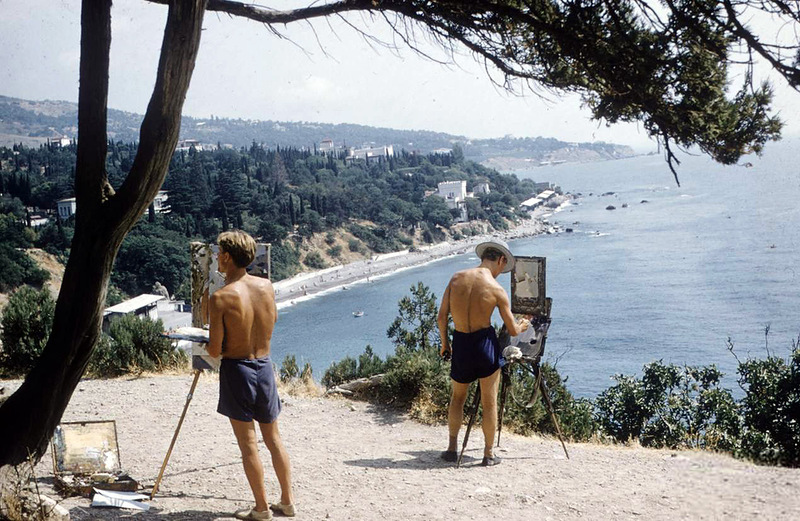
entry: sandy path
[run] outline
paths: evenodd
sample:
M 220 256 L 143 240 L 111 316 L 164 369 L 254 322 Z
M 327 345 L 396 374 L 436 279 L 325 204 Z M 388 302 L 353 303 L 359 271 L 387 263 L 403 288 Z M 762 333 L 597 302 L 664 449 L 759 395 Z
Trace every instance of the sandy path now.
M 716 454 L 605 446 L 593 444 L 569 444 L 571 459 L 566 460 L 557 440 L 503 434 L 500 467 L 480 468 L 482 433 L 472 434 L 465 465 L 459 470 L 437 458 L 446 437 L 446 427 L 421 425 L 393 412 L 364 403 L 341 399 L 292 397 L 285 394 L 280 426 L 293 466 L 298 519 L 371 520 L 556 519 L 800 519 L 800 469 L 761 467 Z M 252 503 L 228 421 L 216 413 L 217 380 L 212 374 L 202 376 L 160 490 L 149 512 L 136 514 L 138 519 L 230 519 L 230 512 Z M 81 381 L 63 420 L 116 420 L 123 467 L 146 486 L 152 486 L 173 433 L 192 378 L 186 375 Z M 87 498 L 69 498 L 61 503 L 75 519 L 118 519 L 132 515 L 125 511 L 90 508 Z M 41 488 L 50 489 L 52 470 L 48 454 L 37 467 Z M 267 466 L 267 485 L 271 497 L 277 498 L 277 482 Z M 16 388 L 20 382 L 5 381 L 6 393 Z M 269 466 L 268 453 L 262 443 L 262 459 Z

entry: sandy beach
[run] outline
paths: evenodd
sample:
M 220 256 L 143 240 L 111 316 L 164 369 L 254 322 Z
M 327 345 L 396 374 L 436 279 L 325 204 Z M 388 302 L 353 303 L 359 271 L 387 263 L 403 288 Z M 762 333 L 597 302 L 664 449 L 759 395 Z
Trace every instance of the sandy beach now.
M 713 520 L 730 519 L 787 520 L 800 518 L 800 470 L 759 466 L 722 455 L 697 451 L 658 450 L 587 443 L 567 445 L 571 457 L 567 460 L 557 439 L 501 434 L 501 464 L 492 468 L 480 467 L 483 440 L 480 429 L 472 433 L 461 469 L 438 458 L 448 436 L 445 425 L 422 425 L 391 409 L 346 399 L 290 395 L 284 386 L 280 429 L 292 463 L 297 520 L 507 520 Z M 47 453 L 36 467 L 40 491 L 58 500 L 74 520 L 105 519 L 227 520 L 235 510 L 251 506 L 252 498 L 241 467 L 241 458 L 227 419 L 216 413 L 218 381 L 214 374 L 202 374 L 160 488 L 147 513 L 90 506 L 90 500 L 82 497 L 60 498 L 53 489 L 53 463 Z M 143 491 L 148 493 L 157 476 L 185 402 L 192 378 L 187 374 L 80 381 L 62 421 L 115 420 L 122 468 L 141 483 Z M 278 499 L 278 490 L 266 447 L 260 443 L 269 498 Z M 20 381 L 0 382 L 8 394 L 18 387 Z
M 416 251 L 407 250 L 374 256 L 370 259 L 299 274 L 291 278 L 275 282 L 276 299 L 279 308 L 328 292 L 342 289 L 354 284 L 390 275 L 398 271 L 438 260 L 444 257 L 465 253 L 472 250 L 477 244 L 491 237 L 498 237 L 507 240 L 533 236 L 543 233 L 558 231 L 557 227 L 544 221 L 543 217 L 553 212 L 553 209 L 539 209 L 532 213 L 531 218 L 523 221 L 517 227 L 501 233 L 478 235 L 451 242 L 444 242 L 420 248 Z

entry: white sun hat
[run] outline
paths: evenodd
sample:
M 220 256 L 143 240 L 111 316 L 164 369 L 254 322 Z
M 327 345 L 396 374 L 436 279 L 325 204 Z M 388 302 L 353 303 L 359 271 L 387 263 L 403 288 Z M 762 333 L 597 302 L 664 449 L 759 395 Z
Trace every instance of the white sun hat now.
M 476 246 L 475 251 L 479 259 L 480 259 L 484 251 L 488 248 L 496 249 L 502 253 L 507 258 L 507 263 L 505 267 L 500 273 L 506 273 L 513 270 L 515 263 L 515 258 L 512 253 L 511 253 L 507 243 L 502 240 L 493 238 L 481 243 Z

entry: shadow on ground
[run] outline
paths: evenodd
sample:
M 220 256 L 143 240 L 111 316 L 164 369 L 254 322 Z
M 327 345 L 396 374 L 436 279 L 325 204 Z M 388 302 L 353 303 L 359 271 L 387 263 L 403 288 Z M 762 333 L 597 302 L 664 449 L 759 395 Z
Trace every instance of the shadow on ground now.
M 427 451 L 419 451 L 403 452 L 410 457 L 403 459 L 381 458 L 348 460 L 343 462 L 347 465 L 376 469 L 391 468 L 417 470 L 427 470 L 435 468 L 448 468 L 455 467 L 455 463 L 444 461 L 441 457 L 442 451 L 436 450 L 429 450 Z M 465 454 L 462 461 L 462 466 L 467 465 L 479 460 L 469 455 Z

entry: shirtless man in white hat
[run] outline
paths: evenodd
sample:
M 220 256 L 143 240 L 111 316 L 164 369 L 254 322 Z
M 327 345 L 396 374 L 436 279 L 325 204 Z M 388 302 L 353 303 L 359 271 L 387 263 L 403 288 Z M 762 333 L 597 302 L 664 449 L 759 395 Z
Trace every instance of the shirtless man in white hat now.
M 501 367 L 503 363 L 501 351 L 491 320 L 495 307 L 499 310 L 501 317 L 511 336 L 516 336 L 530 327 L 527 319 L 516 321 L 512 314 L 508 295 L 496 279 L 500 274 L 509 272 L 513 269 L 515 260 L 504 241 L 493 239 L 477 245 L 476 252 L 482 263 L 477 267 L 460 271 L 453 275 L 444 293 L 437 319 L 442 345 L 442 357 L 452 356 L 451 368 L 452 392 L 448 415 L 449 433 L 448 449 L 441 456 L 447 461 L 456 461 L 458 433 L 463 422 L 463 411 L 470 384 L 478 378 L 480 385 L 484 436 L 485 442 L 483 465 L 492 466 L 500 463 L 500 458 L 493 455 L 493 446 L 497 421 L 497 393 Z M 455 328 L 452 345 L 448 336 L 448 316 L 452 316 Z

